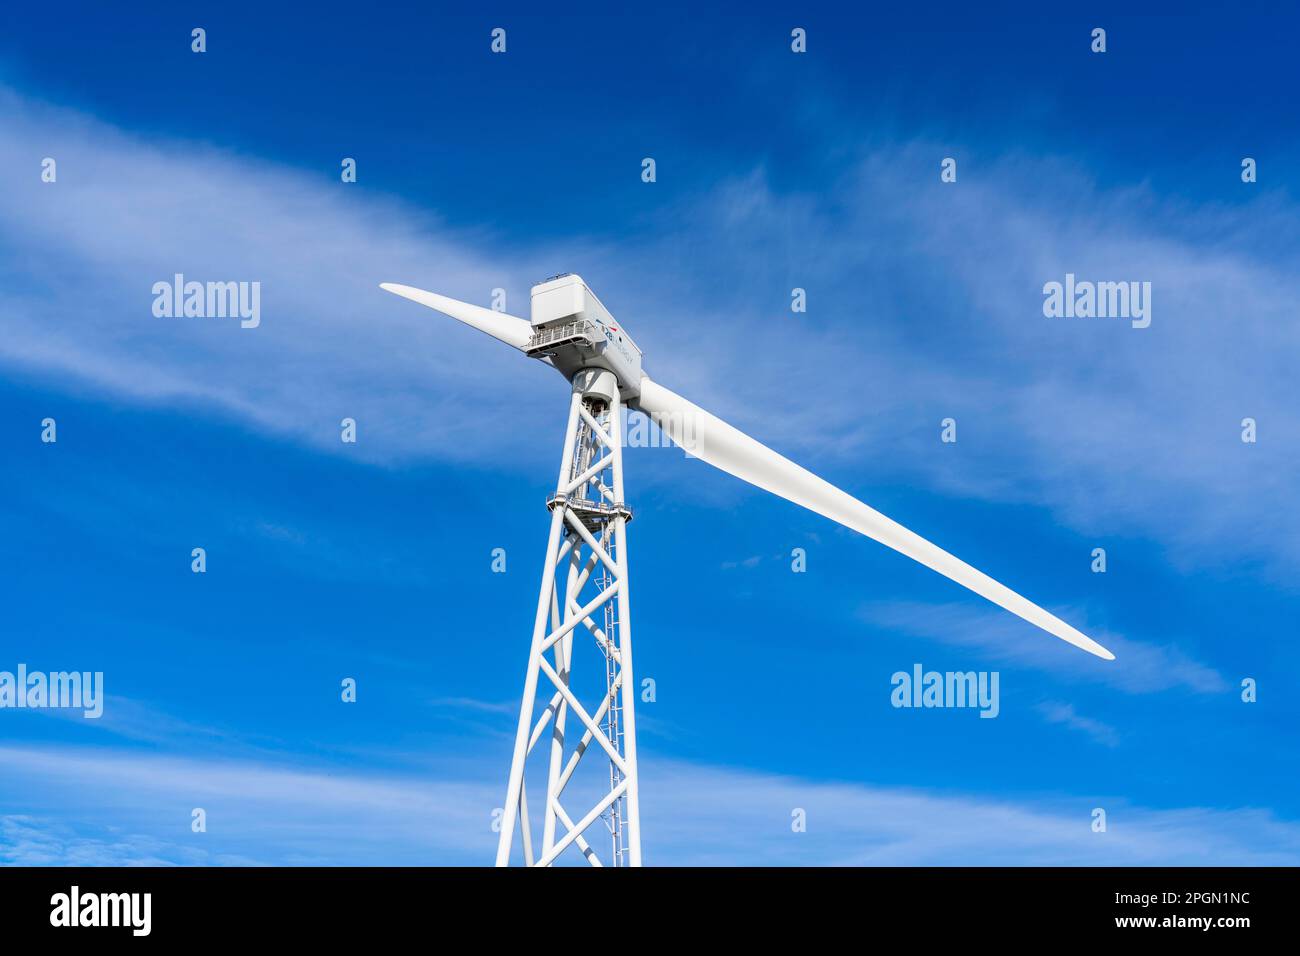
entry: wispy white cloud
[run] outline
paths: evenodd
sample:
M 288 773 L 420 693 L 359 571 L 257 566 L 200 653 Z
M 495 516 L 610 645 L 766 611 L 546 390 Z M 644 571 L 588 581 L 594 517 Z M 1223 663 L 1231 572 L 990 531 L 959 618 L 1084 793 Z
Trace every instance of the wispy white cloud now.
M 96 734 L 106 733 L 126 739 L 157 744 L 164 743 L 171 745 L 190 744 L 201 741 L 209 744 L 234 737 L 228 731 L 187 721 L 143 701 L 116 695 L 106 695 L 101 716 L 93 720 L 85 720 L 79 710 L 64 708 L 45 708 L 31 712 L 55 720 L 71 722 Z
M 1039 704 L 1037 708 L 1047 721 L 1064 725 L 1072 729 L 1085 733 L 1097 742 L 1109 747 L 1118 746 L 1119 735 L 1115 728 L 1107 723 L 1080 715 L 1072 704 L 1056 701 L 1046 701 Z
M 397 278 L 484 303 L 495 286 L 509 290 L 511 310 L 526 314 L 527 284 L 562 264 L 584 271 L 637 333 L 657 376 L 871 500 L 870 484 L 906 478 L 954 494 L 1040 505 L 1087 534 L 1153 537 L 1179 564 L 1225 568 L 1243 559 L 1291 568 L 1300 557 L 1300 513 L 1290 506 L 1300 428 L 1290 413 L 1292 369 L 1300 351 L 1290 283 L 1299 250 L 1294 202 L 1264 190 L 1249 209 L 1162 199 L 1147 187 L 1102 188 L 1077 166 L 1047 157 L 1010 154 L 983 158 L 950 186 L 938 183 L 935 148 L 924 142 L 866 142 L 840 178 L 813 191 L 775 190 L 760 168 L 658 209 L 620 243 L 558 233 L 531 247 L 514 238 L 454 229 L 389 197 L 192 143 L 147 143 L 83 116 L 0 91 L 0 164 L 20 170 L 51 154 L 61 162 L 57 185 L 19 178 L 0 197 L 0 250 L 7 265 L 0 300 L 0 361 L 141 400 L 196 405 L 329 450 L 380 460 L 417 457 L 499 460 L 507 444 L 519 465 L 544 459 L 544 398 L 553 373 L 425 310 L 380 294 L 376 282 Z M 263 282 L 263 327 L 248 331 L 210 320 L 155 319 L 149 285 L 178 271 L 197 278 L 255 279 Z M 1041 315 L 1041 285 L 1065 274 L 1153 282 L 1154 320 L 1149 330 L 1103 320 L 1047 320 Z M 938 446 L 938 421 L 949 414 L 960 421 L 957 449 Z M 347 414 L 361 423 L 357 447 L 338 443 L 338 421 Z M 1250 415 L 1260 423 L 1256 446 L 1238 440 L 1239 421 Z M 788 311 L 794 285 L 808 291 L 807 314 Z
M 1110 538 L 1151 537 L 1181 567 L 1226 569 L 1244 559 L 1286 569 L 1300 559 L 1300 517 L 1288 504 L 1297 489 L 1292 461 L 1300 447 L 1300 428 L 1290 411 L 1290 371 L 1300 355 L 1291 285 L 1300 252 L 1294 201 L 1274 192 L 1243 208 L 1159 198 L 1149 187 L 1102 188 L 1075 162 L 1016 154 L 986 156 L 956 184 L 940 184 L 936 170 L 942 148 L 923 142 L 864 143 L 859 163 L 817 193 L 778 192 L 761 172 L 725 185 L 706 200 L 672 210 L 680 232 L 730 238 L 693 268 L 729 279 L 708 304 L 724 317 L 680 331 L 710 363 L 692 362 L 684 371 L 689 392 L 708 393 L 767 441 L 832 470 L 859 496 L 871 501 L 870 481 L 910 479 L 950 494 L 1043 506 L 1074 529 Z M 1154 322 L 1145 330 L 1114 320 L 1049 320 L 1042 315 L 1042 285 L 1070 271 L 1083 278 L 1151 281 Z M 809 313 L 791 316 L 777 298 L 796 285 L 808 289 Z M 958 420 L 958 445 L 939 444 L 939 419 Z M 1239 440 L 1244 416 L 1262 423 L 1257 445 Z
M 1084 628 L 1117 656 L 1112 663 L 1082 654 L 994 607 L 970 603 L 932 604 L 904 601 L 866 603 L 858 611 L 862 621 L 899 634 L 977 650 L 993 659 L 1103 683 L 1133 693 L 1148 693 L 1177 688 L 1205 694 L 1224 692 L 1229 685 L 1225 678 L 1214 669 L 1193 659 L 1173 643 L 1143 642 L 1098 628 Z M 1086 620 L 1082 613 L 1074 613 L 1068 617 L 1081 622 Z
M 491 845 L 491 809 L 500 799 L 497 786 L 484 782 L 372 777 L 278 764 L 156 756 L 102 748 L 93 751 L 4 748 L 2 758 L 22 783 L 22 794 L 7 792 L 6 804 L 32 803 L 25 816 L 57 819 L 61 828 L 80 821 L 73 836 L 56 827 L 52 839 L 91 852 L 98 848 L 125 862 L 143 846 L 151 856 L 177 863 L 218 863 L 227 858 L 305 865 L 389 860 L 394 863 L 462 862 Z M 190 829 L 194 807 L 206 811 L 207 833 L 195 833 Z M 34 841 L 28 835 L 22 842 L 31 854 Z M 126 840 L 108 840 L 109 834 L 129 834 Z
M 0 193 L 0 362 L 144 401 L 195 405 L 337 453 L 341 416 L 361 422 L 360 455 L 377 460 L 423 457 L 496 460 L 509 444 L 514 462 L 549 461 L 550 442 L 540 429 L 514 427 L 518 414 L 534 414 L 554 376 L 477 334 L 377 291 L 376 282 L 394 277 L 483 302 L 495 285 L 509 288 L 513 310 L 524 312 L 527 284 L 565 257 L 596 281 L 607 301 L 627 303 L 655 374 L 871 501 L 870 484 L 902 477 L 954 494 L 1043 505 L 1065 523 L 1094 535 L 1152 536 L 1176 563 L 1215 567 L 1244 557 L 1284 566 L 1300 558 L 1300 515 L 1292 506 L 1297 435 L 1287 402 L 1299 340 L 1289 319 L 1295 251 L 1292 203 L 1272 196 L 1250 213 L 1280 240 L 1262 250 L 1241 211 L 1166 203 L 1145 189 L 1103 190 L 1070 165 L 1006 155 L 948 189 L 908 182 L 909 170 L 933 165 L 926 145 L 875 144 L 832 188 L 818 193 L 778 192 L 758 170 L 666 210 L 636 247 L 596 249 L 571 235 L 542 250 L 447 226 L 394 200 L 192 143 L 147 143 L 87 118 L 0 91 L 0 164 L 20 169 L 42 154 L 60 159 L 60 182 L 30 181 Z M 1152 641 L 1085 627 L 1119 656 L 1114 665 L 1080 658 L 994 608 L 893 603 L 863 609 L 870 623 L 1140 693 L 1178 687 L 1209 695 L 1226 689 L 1226 678 L 1179 647 L 1176 634 Z M 1041 317 L 1041 283 L 1065 273 L 1153 281 L 1155 318 L 1150 330 L 1081 320 L 1053 323 Z M 202 278 L 258 279 L 264 283 L 263 327 L 153 318 L 149 285 L 178 271 Z M 347 550 L 277 524 L 246 530 L 325 557 Z M 938 454 L 937 422 L 945 414 L 960 419 L 958 454 Z M 1235 429 L 1245 414 L 1261 422 L 1261 443 L 1242 445 Z M 809 289 L 809 314 L 788 312 L 789 287 Z M 148 718 L 131 722 L 137 737 L 154 733 Z
M 1130 806 L 1123 801 L 1103 797 L 1047 798 L 1034 802 L 809 781 L 775 775 L 680 765 L 657 769 L 654 797 L 658 801 L 673 791 L 680 796 L 667 815 L 659 808 L 646 826 L 667 849 L 656 856 L 656 861 L 689 864 L 729 863 L 852 865 L 1033 865 L 1280 864 L 1300 857 L 1300 827 L 1259 810 L 1195 808 L 1160 810 Z M 1091 811 L 1099 806 L 1107 810 L 1108 831 L 1091 832 Z M 793 811 L 806 811 L 807 832 L 792 832 Z
M 0 241 L 5 277 L 0 298 L 0 361 L 53 377 L 68 387 L 90 386 L 141 401 L 203 409 L 320 447 L 340 448 L 339 427 L 344 416 L 357 419 L 359 439 L 351 452 L 375 460 L 417 454 L 445 458 L 479 455 L 485 441 L 482 420 L 506 422 L 517 412 L 521 390 L 547 373 L 482 336 L 385 294 L 377 284 L 390 279 L 428 285 L 485 304 L 495 286 L 512 290 L 514 306 L 526 306 L 526 283 L 545 267 L 524 257 L 493 264 L 474 251 L 486 237 L 459 233 L 390 199 L 194 143 L 148 143 L 84 116 L 35 102 L 0 87 L 0 164 L 9 170 L 38 169 L 44 155 L 58 160 L 57 183 L 17 175 L 0 197 Z M 255 330 L 221 319 L 164 319 L 152 315 L 152 285 L 179 273 L 198 281 L 260 281 L 262 322 Z
M 475 766 L 423 777 L 347 774 L 331 769 L 203 760 L 103 750 L 93 751 L 0 747 L 0 758 L 12 771 L 0 791 L 14 805 L 18 780 L 25 800 L 42 803 L 43 811 L 24 810 L 0 819 L 0 859 L 14 863 L 298 863 L 305 864 L 380 863 L 472 864 L 490 862 L 496 839 L 490 824 L 503 786 L 495 767 Z M 647 862 L 664 865 L 813 864 L 919 865 L 924 864 L 1293 864 L 1300 860 L 1300 826 L 1255 808 L 1143 808 L 1106 796 L 995 799 L 804 779 L 648 757 L 643 766 L 644 826 Z M 207 809 L 208 833 L 190 832 L 190 810 L 197 805 Z M 1099 805 L 1108 811 L 1108 832 L 1091 832 L 1091 811 Z M 808 824 L 805 833 L 792 830 L 792 814 L 801 809 Z
M 487 701 L 464 697 L 441 697 L 429 701 L 430 705 L 435 707 L 489 714 L 518 714 L 520 704 L 516 701 Z
M 185 846 L 155 837 L 136 833 L 115 833 L 111 827 L 97 828 L 95 836 L 86 835 L 64 822 L 43 817 L 23 815 L 2 815 L 0 819 L 0 864 L 23 866 L 160 866 L 183 865 L 252 865 L 256 862 L 248 858 L 223 854 L 213 856 L 198 846 Z

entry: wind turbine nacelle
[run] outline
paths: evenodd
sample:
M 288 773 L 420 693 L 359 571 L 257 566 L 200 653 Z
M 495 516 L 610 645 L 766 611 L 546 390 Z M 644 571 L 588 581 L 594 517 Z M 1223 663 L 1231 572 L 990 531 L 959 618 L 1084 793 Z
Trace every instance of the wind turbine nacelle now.
M 548 360 L 571 381 L 583 369 L 602 369 L 613 373 L 617 380 L 621 398 L 625 403 L 639 396 L 642 373 L 642 353 L 619 323 L 617 323 L 580 277 L 574 274 L 566 274 L 546 280 L 531 289 L 531 325 L 534 333 L 524 350 L 529 356 Z

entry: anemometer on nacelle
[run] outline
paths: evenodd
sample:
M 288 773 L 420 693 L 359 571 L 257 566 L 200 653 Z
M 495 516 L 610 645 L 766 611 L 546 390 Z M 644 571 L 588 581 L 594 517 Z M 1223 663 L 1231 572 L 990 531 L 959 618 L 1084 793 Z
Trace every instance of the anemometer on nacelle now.
M 642 352 L 577 274 L 563 274 L 534 285 L 531 291 L 531 318 L 532 336 L 523 349 L 527 355 L 548 361 L 586 394 L 601 397 L 604 390 L 612 390 L 615 383 L 597 373 L 602 370 L 613 374 L 622 402 L 627 403 L 639 397 L 642 374 Z M 591 374 L 576 377 L 586 370 L 597 370 Z M 613 394 L 604 394 L 606 402 Z

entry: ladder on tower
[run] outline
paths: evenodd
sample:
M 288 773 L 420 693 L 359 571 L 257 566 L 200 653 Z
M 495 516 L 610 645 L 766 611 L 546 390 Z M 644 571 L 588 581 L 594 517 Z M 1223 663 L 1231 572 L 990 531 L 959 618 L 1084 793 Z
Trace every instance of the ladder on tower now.
M 611 650 L 620 646 L 616 601 L 606 602 L 604 610 L 604 628 L 607 644 L 603 649 L 605 656 L 607 683 L 607 691 L 610 701 L 605 720 L 605 733 L 618 752 L 624 753 L 621 697 L 615 682 L 619 672 L 619 666 Z M 612 866 L 627 866 L 625 839 L 625 797 L 621 797 L 612 803 L 604 816 L 612 840 Z M 611 792 L 617 788 L 624 776 L 615 763 L 611 760 L 609 766 Z M 602 574 L 601 588 L 608 586 L 611 578 L 607 571 Z

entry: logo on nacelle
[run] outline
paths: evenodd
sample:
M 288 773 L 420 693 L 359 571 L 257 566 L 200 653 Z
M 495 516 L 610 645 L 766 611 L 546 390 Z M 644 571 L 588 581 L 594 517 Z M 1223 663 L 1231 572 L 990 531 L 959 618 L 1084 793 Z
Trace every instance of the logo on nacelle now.
M 635 361 L 627 346 L 622 340 L 621 336 L 617 336 L 613 334 L 619 331 L 617 327 L 612 325 L 606 325 L 598 320 L 597 321 L 604 332 L 608 343 L 616 347 L 626 361 L 631 362 Z

